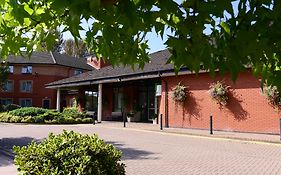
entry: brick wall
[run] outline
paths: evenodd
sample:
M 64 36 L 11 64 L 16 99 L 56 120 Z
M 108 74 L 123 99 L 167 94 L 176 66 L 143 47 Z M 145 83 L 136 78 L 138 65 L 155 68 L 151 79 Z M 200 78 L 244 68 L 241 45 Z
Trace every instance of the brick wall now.
M 21 69 L 25 64 L 22 65 L 17 63 L 14 67 L 14 73 L 9 75 L 8 79 L 14 82 L 13 91 L 11 92 L 4 92 L 0 91 L 0 98 L 7 99 L 12 99 L 14 104 L 19 104 L 20 99 L 32 99 L 32 106 L 37 107 L 42 107 L 44 99 L 50 99 L 50 108 L 56 109 L 56 89 L 49 89 L 45 88 L 45 84 L 47 84 L 73 75 L 75 69 L 67 67 L 54 65 L 50 65 L 36 64 L 32 65 L 32 74 L 22 74 Z M 20 91 L 20 82 L 24 80 L 28 80 L 32 81 L 32 92 L 25 93 Z
M 266 98 L 262 93 L 260 87 L 260 81 L 252 76 L 250 72 L 246 72 L 240 74 L 236 82 L 232 83 L 230 76 L 220 77 L 222 78 L 211 79 L 208 73 L 204 73 L 197 75 L 188 75 L 173 77 L 167 77 L 162 80 L 162 95 L 160 99 L 160 111 L 163 115 L 163 119 L 165 119 L 165 81 L 167 82 L 168 88 L 168 123 L 170 127 L 196 128 L 199 129 L 209 129 L 209 117 L 211 113 L 213 116 L 213 126 L 215 130 L 217 130 L 251 132 L 266 133 L 279 133 L 279 116 L 276 110 L 268 104 Z M 231 86 L 231 92 L 229 98 L 228 105 L 222 108 L 212 100 L 208 93 L 210 84 L 217 80 L 223 80 L 226 84 Z M 176 103 L 172 98 L 172 89 L 180 82 L 188 87 L 191 93 L 184 103 Z

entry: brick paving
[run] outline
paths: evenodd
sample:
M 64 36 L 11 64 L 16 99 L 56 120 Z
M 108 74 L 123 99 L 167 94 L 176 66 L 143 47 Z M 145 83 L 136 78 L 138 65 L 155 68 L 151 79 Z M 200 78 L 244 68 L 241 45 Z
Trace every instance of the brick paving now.
M 158 125 L 130 123 L 124 129 L 122 123 L 104 122 L 102 124 L 94 125 L 24 125 L 0 124 L 1 131 L 0 134 L 0 174 L 16 174 L 16 168 L 13 164 L 11 150 L 12 145 L 25 145 L 29 143 L 31 139 L 35 139 L 39 140 L 47 136 L 49 132 L 60 133 L 63 129 L 72 130 L 86 134 L 92 134 L 96 133 L 106 141 L 113 144 L 124 153 L 122 160 L 127 165 L 126 170 L 129 175 L 136 175 L 173 174 L 177 175 L 196 174 L 281 174 L 281 145 L 279 144 L 246 141 L 218 138 L 222 136 L 227 137 L 235 135 L 235 137 L 242 137 L 241 133 L 221 133 L 215 132 L 215 136 L 207 137 L 208 133 L 207 131 L 164 128 L 164 132 L 159 132 Z M 258 140 L 278 141 L 279 137 L 275 135 L 258 135 L 254 137 L 260 136 Z M 252 134 L 244 134 L 245 139 L 250 139 Z M 192 131 L 194 133 L 187 133 Z

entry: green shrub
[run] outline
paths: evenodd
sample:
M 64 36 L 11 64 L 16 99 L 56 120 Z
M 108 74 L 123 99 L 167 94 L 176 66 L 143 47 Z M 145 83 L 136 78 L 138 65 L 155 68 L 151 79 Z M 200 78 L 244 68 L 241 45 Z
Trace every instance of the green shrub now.
M 44 115 L 45 114 L 33 117 L 35 123 L 44 123 Z
M 65 117 L 80 118 L 84 118 L 85 114 L 78 111 L 78 109 L 74 107 L 70 107 L 68 108 L 64 108 L 63 112 L 62 112 Z
M 22 117 L 22 118 L 21 122 L 24 123 L 34 123 L 34 118 L 31 116 L 25 116 L 27 117 Z
M 75 119 L 71 117 L 65 117 L 64 119 L 64 123 L 67 124 L 72 124 L 76 123 Z
M 84 118 L 83 120 L 82 118 L 82 123 L 93 123 L 93 119 L 91 118 Z
M 22 118 L 23 117 L 17 116 L 12 116 L 9 121 L 9 122 L 13 123 L 17 123 L 21 122 Z
M 13 110 L 21 108 L 22 107 L 16 104 L 9 104 L 5 106 L 4 110 L 8 112 Z
M 10 122 L 10 118 L 13 116 L 5 112 L 4 113 L 0 113 L 0 122 Z
M 4 105 L 0 105 L 0 112 L 4 112 L 5 110 L 5 106 Z
M 80 118 L 76 118 L 75 121 L 75 123 L 82 123 L 82 119 Z
M 9 112 L 9 114 L 16 116 L 23 116 L 21 117 L 28 116 L 37 116 L 41 114 L 43 114 L 49 110 L 47 109 L 40 108 L 34 107 L 24 107 L 22 108 L 16 109 Z
M 38 144 L 34 142 L 27 146 L 20 147 L 16 145 L 13 149 L 15 153 L 15 164 L 22 175 L 37 174 L 43 175 L 56 174 L 67 174 L 71 175 L 76 174 L 83 174 L 88 175 L 92 174 L 101 175 L 121 175 L 125 174 L 125 165 L 119 161 L 121 160 L 122 153 L 116 149 L 113 145 L 107 144 L 96 136 L 81 135 L 77 133 L 64 131 L 61 135 L 56 135 L 50 134 L 47 139 Z

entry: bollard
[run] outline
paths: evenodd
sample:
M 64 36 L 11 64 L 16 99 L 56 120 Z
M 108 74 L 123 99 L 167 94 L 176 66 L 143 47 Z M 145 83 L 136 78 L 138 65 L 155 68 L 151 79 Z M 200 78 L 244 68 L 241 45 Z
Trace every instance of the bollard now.
M 95 111 L 93 114 L 93 125 L 95 125 L 95 121 L 97 117 L 97 115 Z
M 211 113 L 210 118 L 210 133 L 212 136 L 213 132 L 213 118 Z
M 160 130 L 163 130 L 163 114 L 160 114 Z
M 122 112 L 123 120 L 123 125 L 124 123 L 123 127 L 126 127 L 126 118 Z
M 280 141 L 281 139 L 281 118 L 279 119 L 280 129 Z

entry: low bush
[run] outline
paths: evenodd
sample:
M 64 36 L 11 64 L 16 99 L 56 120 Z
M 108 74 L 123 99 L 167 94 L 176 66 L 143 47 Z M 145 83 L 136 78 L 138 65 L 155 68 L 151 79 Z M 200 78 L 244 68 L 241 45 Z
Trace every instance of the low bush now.
M 5 110 L 5 106 L 4 105 L 0 105 L 0 112 L 4 112 Z
M 9 122 L 13 123 L 17 123 L 21 122 L 22 118 L 23 117 L 17 116 L 12 116 L 9 120 Z
M 70 108 L 64 108 L 63 112 L 62 113 L 65 117 L 80 118 L 84 118 L 85 116 L 85 114 L 81 112 L 79 112 L 77 108 L 73 107 L 68 107 Z
M 33 117 L 31 116 L 25 116 L 27 117 L 22 117 L 22 118 L 21 122 L 24 123 L 34 123 L 35 122 Z
M 34 107 L 22 107 L 24 108 L 20 108 L 10 111 L 9 110 L 9 114 L 16 116 L 23 116 L 21 117 L 30 116 L 37 116 L 41 114 L 43 114 L 49 110 L 47 109 L 40 108 Z
M 7 112 L 0 113 L 0 122 L 10 122 L 14 123 L 18 122 L 27 123 L 37 123 L 58 124 L 66 124 L 87 123 L 91 123 L 93 119 L 86 118 L 85 119 L 86 115 L 82 113 L 77 111 L 77 109 L 73 108 L 66 108 L 64 112 L 62 113 L 59 112 L 55 110 L 50 110 L 41 108 L 31 107 L 25 107 L 17 109 Z
M 64 131 L 61 135 L 56 135 L 50 134 L 49 137 L 38 144 L 33 141 L 30 145 L 21 147 L 15 146 L 13 149 L 15 153 L 15 164 L 22 175 L 33 174 L 47 175 L 52 174 L 101 174 L 105 175 L 108 174 L 121 175 L 125 174 L 125 165 L 119 162 L 122 155 L 121 151 L 119 151 L 111 144 L 107 144 L 96 136 L 81 135 L 72 131 L 68 132 Z
M 14 117 L 6 112 L 3 113 L 0 113 L 0 122 L 10 122 L 10 118 L 12 117 Z
M 16 104 L 9 104 L 5 106 L 4 109 L 4 110 L 8 112 L 13 110 L 21 108 L 22 107 Z
M 93 119 L 91 118 L 84 118 L 83 120 L 82 118 L 82 123 L 93 123 Z

